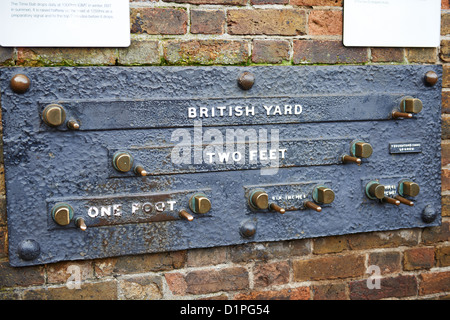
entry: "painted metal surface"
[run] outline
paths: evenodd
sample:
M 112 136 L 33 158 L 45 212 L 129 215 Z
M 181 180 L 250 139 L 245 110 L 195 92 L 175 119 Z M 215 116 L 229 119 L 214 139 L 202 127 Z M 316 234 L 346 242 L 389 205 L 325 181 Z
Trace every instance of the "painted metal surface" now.
M 441 66 L 418 65 L 384 66 L 219 67 L 158 67 L 0 68 L 0 78 L 8 220 L 9 260 L 14 267 L 64 261 L 228 245 L 249 242 L 274 241 L 384 230 L 440 225 L 440 126 L 441 80 L 432 86 L 425 82 L 425 74 L 433 70 L 440 80 L 442 73 Z M 415 206 L 391 204 L 365 196 L 366 183 L 377 181 L 385 186 L 385 196 L 396 197 L 399 183 L 407 179 L 420 185 L 420 195 L 410 199 Z M 126 151 L 148 172 L 148 176 L 137 176 L 133 170 L 124 173 L 113 169 L 112 158 L 116 151 Z M 405 95 L 417 98 L 423 102 L 423 110 L 409 119 L 393 119 L 391 115 Z M 255 210 L 249 206 L 247 196 L 254 188 L 266 191 L 270 201 L 286 209 L 284 214 L 269 210 Z M 354 140 L 371 143 L 373 154 L 359 165 L 342 162 L 342 155 L 351 153 L 351 144 Z M 326 186 L 335 192 L 335 200 L 317 212 L 304 206 L 304 201 L 312 201 L 315 186 Z M 61 105 L 65 111 L 65 124 L 51 128 L 42 119 L 42 111 L 50 104 Z M 59 226 L 51 216 L 52 208 L 59 203 L 68 203 L 73 209 L 73 218 L 68 226 Z M 211 201 L 211 210 L 204 214 L 194 214 L 189 207 L 189 199 L 200 191 Z M 31 82 L 24 92 L 14 92 L 10 86 L 11 79 L 18 74 L 25 74 Z M 237 82 L 243 72 L 254 74 L 254 85 L 244 90 Z M 83 231 L 76 227 L 75 218 L 84 218 L 87 229 Z M 192 222 L 178 216 L 181 209 L 195 217 Z M 70 120 L 80 125 L 77 131 L 66 127 Z M 417 144 L 413 151 L 401 148 L 413 142 Z

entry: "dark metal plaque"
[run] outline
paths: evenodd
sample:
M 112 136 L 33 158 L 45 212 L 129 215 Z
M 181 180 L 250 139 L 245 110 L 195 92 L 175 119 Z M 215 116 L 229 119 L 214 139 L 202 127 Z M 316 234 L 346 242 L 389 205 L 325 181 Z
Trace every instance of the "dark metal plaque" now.
M 439 225 L 441 208 L 440 127 L 441 81 L 433 86 L 425 84 L 424 77 L 428 70 L 442 76 L 442 66 L 417 65 L 383 66 L 173 67 L 0 68 L 0 76 L 8 221 L 9 259 L 12 266 L 24 266 L 55 262 L 229 245 L 250 242 L 274 241 Z M 9 82 L 17 74 L 27 75 L 31 86 L 24 92 L 15 92 Z M 251 72 L 256 80 L 248 91 L 240 87 L 237 80 L 243 72 Z

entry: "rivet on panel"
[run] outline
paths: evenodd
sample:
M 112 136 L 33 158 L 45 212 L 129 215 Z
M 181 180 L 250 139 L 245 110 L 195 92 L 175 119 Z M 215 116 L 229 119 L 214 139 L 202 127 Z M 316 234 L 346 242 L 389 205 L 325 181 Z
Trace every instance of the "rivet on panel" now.
M 22 74 L 17 74 L 11 79 L 10 84 L 11 89 L 16 93 L 21 94 L 25 93 L 29 88 L 30 84 L 30 80 L 29 79 L 26 75 Z

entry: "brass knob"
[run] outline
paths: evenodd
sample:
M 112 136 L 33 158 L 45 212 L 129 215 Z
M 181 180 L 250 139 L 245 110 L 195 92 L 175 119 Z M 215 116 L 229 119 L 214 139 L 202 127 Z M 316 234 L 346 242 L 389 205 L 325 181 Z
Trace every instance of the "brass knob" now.
M 269 198 L 267 193 L 262 190 L 255 190 L 250 194 L 249 199 L 249 203 L 253 208 L 263 210 L 268 209 L 269 205 Z
M 322 208 L 313 202 L 311 201 L 306 201 L 304 204 L 305 207 L 308 208 L 312 209 L 318 212 L 321 212 L 322 210 Z
M 133 167 L 133 163 L 134 161 L 132 156 L 127 152 L 121 152 L 119 151 L 114 154 L 112 163 L 114 168 L 118 171 L 122 172 L 126 172 L 130 171 Z
M 55 127 L 59 126 L 64 123 L 66 116 L 66 115 L 65 111 L 63 107 L 57 104 L 51 104 L 47 106 L 44 108 L 42 115 L 43 120 L 48 126 Z
M 402 196 L 406 196 L 415 197 L 419 194 L 420 190 L 420 188 L 418 184 L 414 182 L 410 181 L 401 181 L 399 185 L 398 191 L 401 197 Z
M 71 221 L 73 217 L 73 209 L 69 204 L 65 203 L 58 203 L 52 208 L 51 213 L 51 215 L 54 221 L 59 225 L 64 226 L 68 225 Z
M 185 210 L 184 209 L 179 211 L 179 215 L 180 217 L 189 221 L 193 221 L 194 217 Z
M 282 214 L 283 214 L 287 211 L 285 209 L 281 207 L 274 203 L 271 203 L 269 206 L 271 210 L 273 210 L 278 212 Z
M 140 165 L 137 165 L 134 169 L 134 171 L 137 175 L 141 176 L 145 176 L 149 173 L 144 169 L 144 167 Z
M 400 203 L 410 206 L 414 206 L 414 202 L 411 201 L 402 197 L 397 195 L 396 197 L 395 195 L 395 199 L 399 200 L 400 202 Z
M 360 165 L 362 161 L 361 160 L 360 158 L 353 157 L 348 155 L 344 155 L 343 157 L 342 155 L 342 160 L 344 163 L 351 162 L 355 163 L 359 165 Z
M 313 199 L 316 203 L 323 204 L 329 204 L 333 202 L 335 198 L 335 194 L 333 190 L 327 187 L 323 186 L 318 186 L 314 188 L 313 193 Z
M 385 197 L 384 193 L 385 191 L 385 187 L 377 182 L 375 181 L 370 181 L 366 186 L 366 191 L 365 189 L 366 195 L 367 197 L 373 200 L 377 199 L 381 200 Z
M 413 113 L 417 114 L 418 113 L 422 110 L 423 106 L 422 101 L 419 99 L 411 97 L 407 97 L 403 98 L 400 104 L 400 110 L 403 112 L 409 113 Z
M 209 199 L 207 198 L 205 194 L 201 193 L 197 193 L 192 196 L 189 201 L 189 206 L 191 210 L 195 213 L 200 214 L 204 214 L 210 211 L 211 207 L 211 203 Z
M 86 231 L 87 227 L 85 223 L 85 222 L 84 218 L 80 217 L 79 217 L 75 219 L 75 224 L 80 230 L 85 231 Z
M 400 201 L 397 199 L 396 199 L 389 197 L 383 197 L 382 200 L 384 202 L 396 205 L 398 205 L 396 206 L 400 205 Z
M 80 124 L 78 122 L 74 120 L 71 120 L 67 122 L 67 127 L 72 130 L 78 130 L 80 128 Z
M 372 146 L 368 143 L 360 141 L 359 141 L 352 143 L 351 150 L 351 155 L 358 158 L 367 158 L 371 156 L 373 152 L 373 150 Z

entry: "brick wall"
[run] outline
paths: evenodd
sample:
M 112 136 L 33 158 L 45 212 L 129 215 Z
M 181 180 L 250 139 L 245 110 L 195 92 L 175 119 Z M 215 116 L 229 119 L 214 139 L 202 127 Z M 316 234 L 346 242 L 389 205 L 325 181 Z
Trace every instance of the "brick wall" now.
M 448 0 L 442 0 L 441 46 L 437 48 L 345 48 L 342 44 L 342 0 L 175 0 L 171 2 L 130 0 L 130 7 L 132 42 L 129 48 L 0 48 L 0 65 L 6 66 L 149 65 L 248 65 L 267 64 L 282 65 L 335 64 L 372 64 L 383 63 L 406 64 L 444 64 L 442 111 L 442 227 L 369 233 L 301 240 L 241 245 L 208 249 L 201 249 L 74 262 L 65 262 L 32 267 L 9 268 L 7 250 L 7 235 L 4 181 L 0 181 L 0 299 L 179 299 L 187 297 L 193 299 L 378 299 L 389 298 L 412 299 L 450 299 L 450 6 Z M 370 265 L 378 265 L 381 273 L 381 289 L 368 289 L 366 271 Z M 67 284 L 74 266 L 80 271 L 82 282 L 80 288 L 70 289 Z M 0 165 L 0 178 L 4 180 L 3 165 Z

